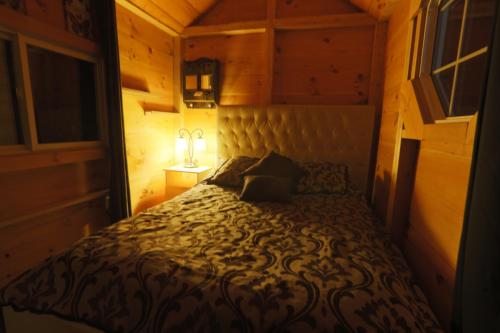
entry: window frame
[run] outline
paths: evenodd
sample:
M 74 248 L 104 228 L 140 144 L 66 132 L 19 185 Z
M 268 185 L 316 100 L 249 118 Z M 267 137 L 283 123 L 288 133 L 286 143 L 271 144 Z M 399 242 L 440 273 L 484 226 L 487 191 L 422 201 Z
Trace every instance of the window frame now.
M 9 41 L 12 45 L 12 52 L 14 67 L 14 73 L 16 96 L 19 109 L 18 109 L 23 139 L 24 143 L 12 145 L 0 145 L 0 153 L 5 152 L 10 153 L 27 151 L 30 140 L 29 135 L 29 130 L 27 120 L 26 103 L 24 103 L 25 97 L 23 79 L 20 69 L 21 67 L 20 60 L 19 33 L 0 28 L 0 35 L 1 39 Z
M 86 148 L 106 147 L 108 135 L 106 127 L 106 101 L 104 81 L 104 65 L 102 60 L 96 55 L 84 52 L 47 40 L 35 37 L 16 31 L 12 31 L 0 25 L 0 36 L 7 36 L 8 40 L 12 42 L 14 46 L 14 62 L 16 77 L 16 87 L 21 123 L 21 127 L 23 131 L 24 144 L 0 146 L 0 155 L 6 155 L 17 152 L 23 152 L 27 153 L 41 151 Z M 92 141 L 78 141 L 55 143 L 39 143 L 37 129 L 29 66 L 28 47 L 30 45 L 94 64 L 95 91 L 96 101 L 96 117 L 99 139 Z
M 457 116 L 450 116 L 450 110 L 453 110 L 455 100 L 456 86 L 458 78 L 458 71 L 460 64 L 488 52 L 489 48 L 488 46 L 464 56 L 461 55 L 461 49 L 463 42 L 465 26 L 464 21 L 467 16 L 470 0 L 464 0 L 464 10 L 460 32 L 458 50 L 456 59 L 450 63 L 433 70 L 433 66 L 434 54 L 438 32 L 438 22 L 441 4 L 445 3 L 445 9 L 457 0 L 422 0 L 421 5 L 410 15 L 408 52 L 409 56 L 405 74 L 406 79 L 411 81 L 420 102 L 421 102 L 422 116 L 424 123 L 437 123 L 470 122 L 477 116 L 477 112 L 471 115 Z M 449 109 L 446 111 L 439 96 L 434 82 L 433 75 L 450 68 L 455 68 Z

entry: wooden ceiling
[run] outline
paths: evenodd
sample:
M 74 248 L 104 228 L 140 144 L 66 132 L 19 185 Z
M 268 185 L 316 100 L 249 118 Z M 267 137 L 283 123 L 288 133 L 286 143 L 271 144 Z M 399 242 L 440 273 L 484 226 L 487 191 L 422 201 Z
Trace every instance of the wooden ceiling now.
M 189 26 L 203 14 L 221 0 L 119 0 L 118 3 L 128 2 L 130 5 L 134 6 L 139 10 L 149 15 L 163 24 L 169 27 L 177 33 L 181 33 L 185 27 Z M 351 3 L 380 20 L 387 20 L 392 14 L 396 5 L 402 0 L 349 0 Z
M 384 20 L 388 20 L 394 11 L 395 7 L 401 0 L 350 0 L 350 2 L 366 12 L 370 13 L 373 16 L 382 21 Z
M 218 1 L 216 0 L 126 0 L 132 4 L 139 8 L 178 33 L 182 32 L 185 27 L 190 25 L 193 21 L 206 11 Z

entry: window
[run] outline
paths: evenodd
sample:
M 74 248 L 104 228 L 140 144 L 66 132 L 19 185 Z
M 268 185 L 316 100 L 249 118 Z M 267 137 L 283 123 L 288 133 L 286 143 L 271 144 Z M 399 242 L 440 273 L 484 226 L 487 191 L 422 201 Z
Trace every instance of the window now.
M 29 149 L 34 150 L 60 148 L 67 148 L 100 144 L 101 134 L 100 108 L 102 99 L 99 89 L 99 63 L 93 56 L 68 49 L 16 33 L 4 32 L 0 31 L 0 151 L 23 150 Z
M 474 114 L 479 110 L 484 86 L 487 76 L 488 48 L 491 40 L 497 4 L 498 0 L 431 0 L 429 6 L 419 10 L 412 21 L 412 31 L 413 35 L 408 74 L 408 79 L 418 79 L 422 81 L 424 89 L 433 89 L 438 102 L 429 101 L 431 94 L 427 91 L 424 95 L 430 105 L 427 109 L 435 109 L 436 104 L 442 110 L 442 114 L 446 117 L 469 116 Z M 432 87 L 426 87 L 426 75 L 431 77 Z M 420 54 L 414 50 L 421 50 Z M 421 45 L 420 49 L 416 47 Z
M 95 141 L 99 139 L 96 105 L 95 65 L 89 62 L 30 45 L 28 51 L 30 77 L 37 131 L 38 142 L 42 144 L 47 143 L 54 143 L 88 141 Z
M 0 146 L 10 146 L 24 143 L 23 134 L 21 128 L 20 114 L 16 91 L 17 89 L 17 82 L 14 67 L 13 42 L 11 36 L 0 33 Z

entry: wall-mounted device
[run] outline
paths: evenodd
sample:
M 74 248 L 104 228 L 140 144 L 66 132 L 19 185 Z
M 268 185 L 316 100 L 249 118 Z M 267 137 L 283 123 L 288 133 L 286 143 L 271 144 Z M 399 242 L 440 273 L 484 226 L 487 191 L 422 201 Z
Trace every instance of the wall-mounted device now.
M 184 102 L 188 108 L 214 108 L 217 104 L 219 100 L 219 61 L 206 58 L 201 58 L 194 61 L 185 61 L 183 65 L 182 84 L 183 82 L 183 98 Z

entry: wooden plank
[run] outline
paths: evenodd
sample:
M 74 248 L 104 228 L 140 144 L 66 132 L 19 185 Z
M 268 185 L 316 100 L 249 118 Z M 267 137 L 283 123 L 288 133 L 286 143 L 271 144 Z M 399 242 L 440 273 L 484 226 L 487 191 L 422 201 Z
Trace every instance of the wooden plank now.
M 79 204 L 53 213 L 46 216 L 38 217 L 33 220 L 13 225 L 2 229 L 0 233 L 0 267 L 2 267 L 0 277 L 0 287 L 19 274 L 50 256 L 58 253 L 68 247 L 73 243 L 83 237 L 94 233 L 109 224 L 109 218 L 106 213 L 104 200 L 98 199 L 93 201 Z
M 266 20 L 267 14 L 267 0 L 254 0 L 250 1 L 232 0 L 218 0 L 212 8 L 211 8 L 196 21 L 196 25 L 217 25 L 238 22 Z
M 220 72 L 221 80 L 220 84 L 221 92 L 220 105 L 238 105 L 265 104 L 266 70 L 266 42 L 265 34 L 245 34 L 247 35 L 225 36 L 216 36 L 189 38 L 184 41 L 184 60 L 191 61 L 203 57 L 218 59 L 221 63 L 221 68 Z
M 377 156 L 377 162 L 375 176 L 373 196 L 372 200 L 373 208 L 378 217 L 384 221 L 386 221 L 386 217 L 388 208 L 389 201 L 388 199 L 390 194 L 392 179 L 392 173 L 395 147 L 395 143 L 382 140 L 379 141 Z
M 172 1 L 150 0 L 117 0 L 121 3 L 128 2 L 132 6 L 137 8 L 151 17 L 151 23 L 155 25 L 159 23 L 163 26 L 178 33 L 181 33 L 183 29 L 191 24 L 201 15 L 211 8 L 216 2 L 216 0 L 180 0 Z
M 369 95 L 369 103 L 376 106 L 379 113 L 381 112 L 382 102 L 382 95 L 384 74 L 385 54 L 387 30 L 387 23 L 378 23 L 375 27 L 372 54 L 371 76 Z
M 405 236 L 408 230 L 411 199 L 413 192 L 414 183 L 420 146 L 420 141 L 414 140 L 402 139 L 400 144 L 396 170 L 397 169 L 394 190 L 394 197 L 390 202 L 390 206 L 388 210 L 387 224 L 390 230 L 391 239 L 398 244 L 402 245 Z
M 184 26 L 175 24 L 171 21 L 164 22 L 151 15 L 148 11 L 148 7 L 144 6 L 140 6 L 141 3 L 133 0 L 132 1 L 126 0 L 115 0 L 116 4 L 117 4 L 137 16 L 164 32 L 172 36 L 178 36 L 183 27 Z
M 55 206 L 64 201 L 77 198 L 87 194 L 109 188 L 109 173 L 107 160 L 100 159 L 88 161 L 34 169 L 13 171 L 0 174 L 0 203 L 0 221 L 11 220 L 23 215 L 33 214 Z
M 109 193 L 109 190 L 103 190 L 101 191 L 93 192 L 77 198 L 60 202 L 57 205 L 49 207 L 43 209 L 30 214 L 20 216 L 4 221 L 0 225 L 0 229 L 7 228 L 26 221 L 33 220 L 37 219 L 43 216 L 47 215 L 78 205 L 92 201 L 97 199 L 106 197 Z
M 63 46 L 82 51 L 94 55 L 98 55 L 100 51 L 98 46 L 96 43 L 63 30 L 46 23 L 22 14 L 5 6 L 0 6 L 0 21 L 2 25 L 9 29 L 20 32 L 48 41 L 58 43 Z
M 183 94 L 182 87 L 182 41 L 180 37 L 176 37 L 174 40 L 174 56 L 172 69 L 173 75 L 173 97 L 174 101 L 173 106 L 175 112 L 181 112 L 182 94 Z
M 123 95 L 123 103 L 126 149 L 132 211 L 136 214 L 145 209 L 166 200 L 164 177 L 162 170 L 167 166 L 175 164 L 175 133 L 180 127 L 180 118 L 178 113 L 145 113 L 141 102 L 136 97 L 129 95 Z
M 107 149 L 103 147 L 99 148 L 79 149 L 40 152 L 26 152 L 5 156 L 1 156 L 2 163 L 0 163 L 0 174 L 3 173 L 16 171 L 29 170 L 41 168 L 53 167 L 61 165 L 103 159 L 107 158 Z
M 27 15 L 37 20 L 44 22 L 61 30 L 65 30 L 66 28 L 65 12 L 64 10 L 63 1 L 59 0 L 46 1 L 32 0 L 26 0 L 25 2 Z
M 278 31 L 276 37 L 273 94 L 273 102 L 280 104 L 335 104 L 339 105 L 360 104 L 368 104 L 373 38 L 373 26 L 367 26 L 362 28 L 358 27 L 296 31 Z
M 255 21 L 237 22 L 217 25 L 195 26 L 186 27 L 182 32 L 182 37 L 184 38 L 204 36 L 215 35 L 234 35 L 243 34 L 262 33 L 266 31 L 267 24 L 266 21 L 260 20 L 259 21 Z
M 328 15 L 321 16 L 305 17 L 281 18 L 277 18 L 274 25 L 277 30 L 295 30 L 318 29 L 335 28 L 356 27 L 373 26 L 376 24 L 376 20 L 369 15 L 364 13 L 356 13 L 352 14 Z
M 148 99 L 154 99 L 149 102 L 159 102 L 163 99 L 162 104 L 173 105 L 173 77 L 174 55 L 174 37 L 171 36 L 120 6 L 117 6 L 118 39 L 120 52 L 120 69 L 122 76 L 122 86 L 150 92 Z
M 413 230 L 410 225 L 403 247 L 403 252 L 415 276 L 417 282 L 424 291 L 432 309 L 447 332 L 450 332 L 449 323 L 446 318 L 451 318 L 453 299 L 454 279 L 455 269 L 446 259 L 441 256 L 439 245 L 432 239 L 428 239 L 423 235 Z
M 358 8 L 345 0 L 278 0 L 277 5 L 277 17 L 283 18 L 288 17 L 315 16 L 330 15 L 352 13 L 361 12 Z
M 375 168 L 377 156 L 377 150 L 380 132 L 381 124 L 382 105 L 384 76 L 385 50 L 386 45 L 387 27 L 387 23 L 378 23 L 375 27 L 374 32 L 370 76 L 368 103 L 375 106 L 376 110 L 375 120 L 375 124 L 372 143 L 371 166 L 369 173 L 369 183 L 368 194 L 373 195 Z
M 167 105 L 156 103 L 142 103 L 142 108 L 145 113 L 150 112 L 159 112 L 174 113 L 178 113 L 174 107 L 173 105 Z
M 120 62 L 122 77 L 122 87 L 135 87 L 138 91 L 123 89 L 123 105 L 127 162 L 129 178 L 132 210 L 134 214 L 165 200 L 164 182 L 162 168 L 174 163 L 175 155 L 175 130 L 179 127 L 178 102 L 180 86 L 180 74 L 179 37 L 174 37 L 153 25 L 149 22 L 118 6 L 117 11 L 117 23 L 120 52 Z M 165 9 L 162 4 L 147 0 L 148 8 Z M 147 112 L 149 111 L 164 111 L 162 112 Z M 139 4 L 138 0 L 133 3 Z
M 277 4 L 277 0 L 269 0 L 267 10 L 267 20 L 266 37 L 267 41 L 266 50 L 266 55 L 267 77 L 265 89 L 265 101 L 268 105 L 272 104 L 272 97 L 274 74 L 274 67 L 275 53 L 274 53 L 276 42 L 276 32 L 274 28 L 274 24 L 276 17 Z
M 370 13 L 372 15 L 382 21 L 388 20 L 396 9 L 398 4 L 399 4 L 400 0 L 350 0 L 350 2 L 366 12 Z M 406 2 L 411 2 L 410 0 Z

